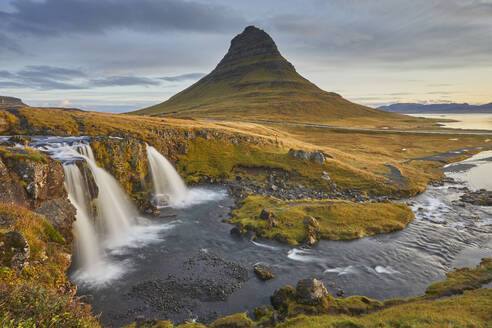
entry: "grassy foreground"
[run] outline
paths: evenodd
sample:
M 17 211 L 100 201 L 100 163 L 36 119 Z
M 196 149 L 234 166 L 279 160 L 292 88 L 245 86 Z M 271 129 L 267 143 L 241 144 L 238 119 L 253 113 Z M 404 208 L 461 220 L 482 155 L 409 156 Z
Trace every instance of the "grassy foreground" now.
M 282 240 L 294 245 L 304 242 L 313 234 L 315 239 L 348 240 L 381 233 L 385 233 L 403 229 L 414 217 L 412 210 L 405 204 L 392 202 L 370 203 L 355 203 L 348 201 L 335 200 L 313 201 L 306 200 L 294 201 L 284 201 L 270 197 L 257 196 L 250 196 L 239 202 L 239 208 L 234 210 L 230 222 L 239 225 L 242 229 L 254 231 L 257 237 Z M 260 217 L 263 210 L 270 212 L 271 218 L 266 220 Z
M 27 327 L 99 327 L 98 321 L 91 312 L 89 307 L 74 298 L 75 288 L 68 279 L 65 273 L 70 264 L 70 251 L 71 246 L 66 244 L 64 239 L 42 215 L 36 214 L 24 208 L 0 202 L 0 217 L 2 222 L 0 232 L 0 240 L 3 234 L 12 230 L 20 232 L 26 239 L 30 247 L 30 257 L 28 265 L 19 270 L 4 266 L 0 266 L 0 327 Z

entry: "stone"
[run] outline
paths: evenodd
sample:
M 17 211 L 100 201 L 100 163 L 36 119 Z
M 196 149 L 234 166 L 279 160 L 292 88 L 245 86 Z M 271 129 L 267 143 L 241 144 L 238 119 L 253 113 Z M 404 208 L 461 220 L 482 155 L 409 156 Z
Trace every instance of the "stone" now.
M 300 280 L 297 284 L 296 288 L 296 292 L 299 302 L 299 303 L 307 305 L 315 305 L 319 303 L 324 297 L 328 296 L 328 293 L 323 283 L 319 280 L 312 278 L 308 278 L 310 279 L 306 279 Z
M 253 268 L 254 268 L 254 272 L 257 276 L 260 279 L 264 281 L 269 280 L 275 278 L 275 276 L 271 268 L 265 265 L 259 264 L 255 264 Z
M 263 209 L 260 214 L 259 218 L 263 220 L 268 220 L 274 216 L 273 212 L 269 211 L 265 209 Z
M 20 232 L 16 231 L 10 231 L 5 234 L 0 234 L 0 263 L 3 265 L 8 266 L 16 270 L 20 270 L 27 265 L 30 257 L 30 247 L 26 239 Z
M 286 307 L 289 299 L 291 299 L 295 297 L 296 291 L 293 287 L 289 286 L 286 286 L 286 287 L 279 289 L 278 288 L 270 298 L 271 303 L 274 308 L 278 310 L 280 310 Z

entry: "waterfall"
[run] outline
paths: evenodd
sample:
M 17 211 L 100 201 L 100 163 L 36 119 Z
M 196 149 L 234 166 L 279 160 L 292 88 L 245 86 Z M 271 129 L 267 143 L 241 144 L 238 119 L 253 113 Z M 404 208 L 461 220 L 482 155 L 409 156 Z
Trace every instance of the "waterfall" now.
M 88 187 L 85 180 L 83 178 L 79 168 L 73 164 L 63 165 L 65 176 L 65 185 L 68 192 L 69 199 L 77 211 L 76 217 L 76 221 L 74 222 L 75 240 L 77 255 L 78 266 L 90 270 L 101 262 L 102 252 L 98 242 L 96 232 L 91 222 L 89 209 L 89 200 L 85 191 Z
M 135 218 L 138 216 L 138 212 L 128 197 L 124 192 L 118 182 L 107 172 L 96 164 L 92 150 L 89 145 L 82 145 L 77 149 L 83 156 L 90 168 L 94 177 L 96 183 L 99 189 L 99 193 L 96 202 L 98 210 L 98 217 L 96 221 L 100 224 L 109 237 L 109 243 L 117 243 L 135 222 Z
M 170 162 L 153 147 L 148 145 L 147 146 L 147 154 L 154 191 L 154 198 L 158 205 L 176 205 L 185 201 L 187 197 L 188 191 L 184 182 Z

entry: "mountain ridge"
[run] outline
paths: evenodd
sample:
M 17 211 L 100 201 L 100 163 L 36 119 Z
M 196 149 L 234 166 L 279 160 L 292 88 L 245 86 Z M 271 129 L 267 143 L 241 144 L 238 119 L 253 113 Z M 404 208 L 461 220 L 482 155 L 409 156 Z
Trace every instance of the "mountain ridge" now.
M 406 114 L 429 113 L 429 114 L 436 113 L 453 113 L 457 114 L 476 113 L 483 113 L 485 114 L 492 113 L 492 102 L 487 104 L 479 105 L 471 105 L 467 103 L 451 103 L 431 104 L 409 103 L 395 103 L 390 105 L 377 107 L 379 109 L 384 110 L 395 113 Z
M 227 53 L 213 70 L 194 84 L 161 103 L 131 113 L 136 114 L 167 117 L 182 117 L 228 119 L 244 119 L 264 121 L 285 121 L 342 125 L 348 120 L 350 124 L 358 124 L 357 120 L 371 120 L 370 126 L 385 125 L 384 121 L 393 120 L 398 121 L 415 120 L 398 114 L 392 114 L 350 102 L 337 93 L 324 91 L 298 73 L 293 65 L 282 56 L 274 41 L 265 31 L 253 26 L 247 26 L 244 31 L 233 38 Z

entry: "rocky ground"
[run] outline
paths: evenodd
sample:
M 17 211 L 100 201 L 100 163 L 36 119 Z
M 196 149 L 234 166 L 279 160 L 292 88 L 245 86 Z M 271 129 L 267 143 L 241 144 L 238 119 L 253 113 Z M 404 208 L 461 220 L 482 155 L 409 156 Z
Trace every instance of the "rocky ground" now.
M 243 283 L 248 279 L 248 269 L 234 262 L 229 261 L 205 250 L 200 250 L 197 254 L 186 259 L 180 264 L 179 274 L 171 274 L 165 279 L 146 281 L 134 286 L 128 296 L 142 302 L 146 308 L 153 312 L 165 313 L 166 317 L 181 321 L 198 317 L 200 322 L 210 322 L 218 318 L 218 313 L 204 309 L 197 314 L 193 312 L 201 308 L 200 303 L 223 301 L 235 291 L 241 288 Z

